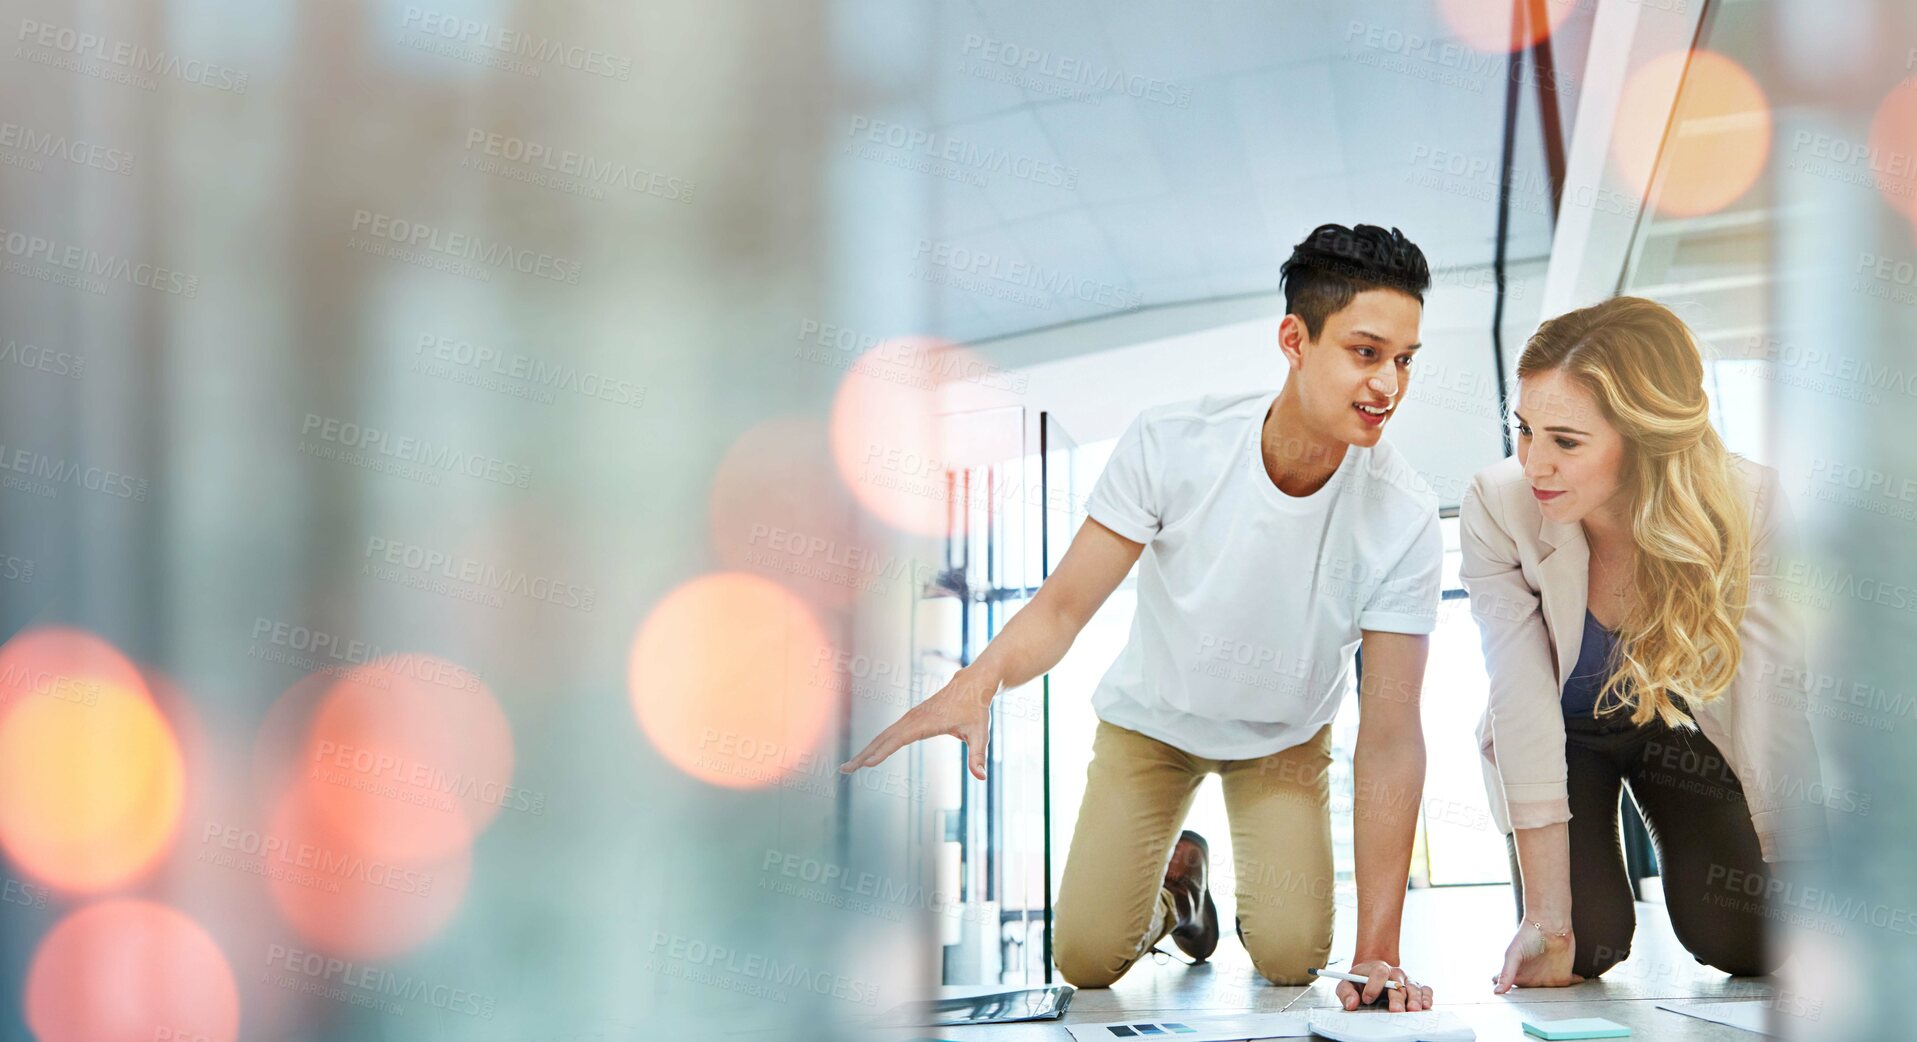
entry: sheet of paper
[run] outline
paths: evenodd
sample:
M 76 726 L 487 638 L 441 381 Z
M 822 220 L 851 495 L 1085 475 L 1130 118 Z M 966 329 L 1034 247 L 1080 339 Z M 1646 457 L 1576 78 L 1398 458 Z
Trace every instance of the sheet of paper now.
M 1657 1005 L 1659 1009 L 1737 1028 L 1762 1035 L 1771 1035 L 1767 1003 L 1760 1000 L 1736 1001 L 1684 1001 L 1662 1002 Z
M 1142 1017 L 1106 1023 L 1068 1025 L 1068 1030 L 1076 1042 L 1140 1042 L 1145 1039 L 1160 1042 L 1237 1042 L 1248 1039 L 1309 1037 L 1311 1028 L 1305 1015 L 1297 1013 L 1269 1013 L 1225 1016 L 1188 1017 L 1168 1020 L 1149 1020 Z
M 1313 1010 L 1308 1015 L 1311 1029 L 1315 1034 L 1341 1042 L 1472 1042 L 1476 1037 L 1475 1030 L 1450 1011 L 1424 1011 L 1412 1013 L 1390 1013 L 1375 1011 Z
M 1107 1023 L 1068 1025 L 1068 1030 L 1076 1042 L 1236 1042 L 1247 1039 L 1300 1038 L 1315 1034 L 1344 1042 L 1473 1042 L 1475 1031 L 1449 1010 L 1394 1014 L 1378 1011 L 1315 1010 L 1297 1013 L 1246 1014 L 1223 1017 L 1189 1017 L 1176 1020 L 1148 1020 L 1141 1018 Z

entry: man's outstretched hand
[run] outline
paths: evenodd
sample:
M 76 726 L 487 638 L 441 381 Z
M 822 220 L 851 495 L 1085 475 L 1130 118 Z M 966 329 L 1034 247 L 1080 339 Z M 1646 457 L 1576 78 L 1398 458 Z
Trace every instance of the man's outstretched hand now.
M 951 681 L 932 696 L 906 712 L 902 717 L 875 737 L 864 749 L 839 767 L 842 773 L 879 765 L 900 748 L 913 742 L 940 735 L 956 736 L 967 745 L 970 772 L 980 780 L 985 780 L 990 701 L 998 692 L 997 684 L 974 677 L 961 670 Z

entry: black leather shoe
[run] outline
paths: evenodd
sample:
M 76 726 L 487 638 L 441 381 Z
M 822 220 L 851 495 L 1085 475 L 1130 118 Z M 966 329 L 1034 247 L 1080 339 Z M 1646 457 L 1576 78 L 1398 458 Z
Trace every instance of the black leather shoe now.
M 1197 962 L 1205 962 L 1216 949 L 1220 934 L 1219 917 L 1208 886 L 1208 844 L 1202 836 L 1190 830 L 1184 830 L 1174 847 L 1166 872 L 1164 886 L 1172 892 L 1179 924 L 1170 935 L 1180 950 Z

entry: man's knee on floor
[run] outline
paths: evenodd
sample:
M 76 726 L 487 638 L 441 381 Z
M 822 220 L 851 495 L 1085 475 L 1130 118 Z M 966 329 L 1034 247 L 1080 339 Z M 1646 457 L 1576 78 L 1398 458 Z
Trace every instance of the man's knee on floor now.
M 1067 930 L 1061 922 L 1055 925 L 1054 948 L 1054 962 L 1063 978 L 1077 988 L 1107 988 L 1125 973 L 1135 959 L 1136 937 L 1127 942 L 1124 938 L 1094 936 L 1083 930 Z
M 1330 954 L 1329 943 L 1317 944 L 1303 937 L 1281 935 L 1267 938 L 1255 934 L 1249 939 L 1243 940 L 1257 972 L 1274 985 L 1291 986 L 1309 985 L 1317 979 L 1307 970 L 1325 967 Z
M 1076 988 L 1085 989 L 1108 988 L 1130 967 L 1111 969 L 1108 964 L 1094 959 L 1071 958 L 1055 951 L 1055 960 L 1061 977 Z

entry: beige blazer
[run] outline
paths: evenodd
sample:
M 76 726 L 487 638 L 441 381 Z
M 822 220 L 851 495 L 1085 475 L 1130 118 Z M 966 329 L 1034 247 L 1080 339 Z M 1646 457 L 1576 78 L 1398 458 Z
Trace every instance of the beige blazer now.
M 1477 473 L 1460 506 L 1462 577 L 1481 636 L 1490 685 L 1488 705 L 1478 732 L 1491 811 L 1501 830 L 1539 827 L 1569 820 L 1565 736 L 1559 693 L 1579 656 L 1588 591 L 1588 547 L 1580 525 L 1545 521 L 1515 456 Z M 1744 789 L 1766 862 L 1814 857 L 1822 850 L 1825 834 L 1823 803 L 1827 800 L 1805 711 L 1805 634 L 1778 574 L 1788 563 L 1789 507 L 1773 469 L 1738 460 L 1752 509 L 1751 597 L 1741 626 L 1742 658 L 1733 684 L 1720 698 L 1696 709 L 1697 725 L 1723 754 Z

